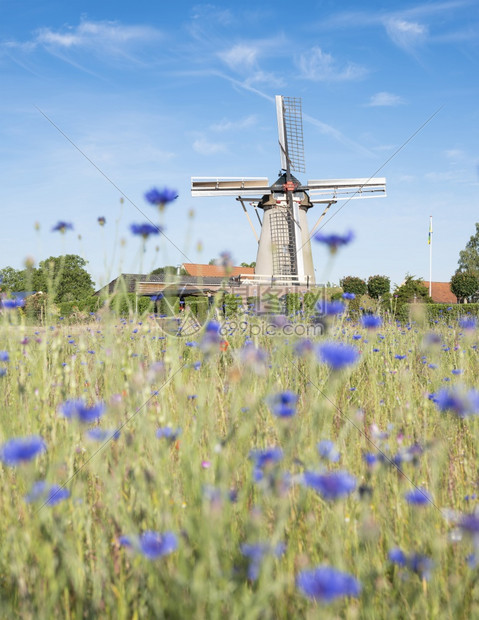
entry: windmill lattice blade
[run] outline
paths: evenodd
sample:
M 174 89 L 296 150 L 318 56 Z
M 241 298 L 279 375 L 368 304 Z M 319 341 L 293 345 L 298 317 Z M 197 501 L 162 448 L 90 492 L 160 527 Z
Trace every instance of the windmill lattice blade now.
M 253 195 L 269 193 L 269 182 L 267 178 L 217 178 L 203 177 L 201 178 L 192 178 L 191 189 L 192 196 L 199 196 L 230 195 L 234 196 L 243 195 Z
M 304 148 L 302 120 L 302 104 L 300 98 L 287 97 L 283 97 L 284 113 L 284 123 L 285 127 L 288 153 L 291 170 L 298 172 L 305 172 Z
M 330 200 L 336 201 L 338 200 L 381 197 L 386 197 L 386 178 L 357 178 L 355 179 L 310 180 L 304 189 L 307 189 L 311 197 L 315 199 L 320 199 L 326 202 Z
M 313 180 L 309 180 L 307 184 L 307 189 L 326 188 L 332 188 L 363 187 L 367 188 L 379 186 L 385 186 L 387 180 L 383 177 L 381 178 L 362 178 L 340 179 Z

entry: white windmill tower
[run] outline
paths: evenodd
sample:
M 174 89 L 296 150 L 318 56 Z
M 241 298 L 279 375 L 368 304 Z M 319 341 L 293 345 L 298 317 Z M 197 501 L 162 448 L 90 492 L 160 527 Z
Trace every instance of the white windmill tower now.
M 277 95 L 276 102 L 281 165 L 280 177 L 270 186 L 267 178 L 246 178 L 238 177 L 224 178 L 198 177 L 192 178 L 192 196 L 210 196 L 225 195 L 236 196 L 243 208 L 258 243 L 258 248 L 254 281 L 260 283 L 310 285 L 315 283 L 310 238 L 329 208 L 340 200 L 386 196 L 386 178 L 367 178 L 320 180 L 309 180 L 305 186 L 290 172 L 305 172 L 301 104 L 301 100 Z M 310 233 L 308 226 L 307 211 L 316 204 L 326 205 Z M 253 205 L 261 227 L 261 232 L 258 238 L 244 202 Z M 263 218 L 257 213 L 260 208 L 263 212 Z

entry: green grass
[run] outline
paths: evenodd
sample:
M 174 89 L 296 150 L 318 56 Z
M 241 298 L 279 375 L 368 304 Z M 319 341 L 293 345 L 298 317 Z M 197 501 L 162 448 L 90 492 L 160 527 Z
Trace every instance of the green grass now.
M 478 420 L 439 412 L 427 395 L 452 385 L 475 386 L 479 372 L 476 334 L 463 336 L 457 325 L 434 324 L 444 345 L 426 346 L 423 335 L 433 329 L 426 325 L 398 326 L 394 321 L 376 332 L 367 332 L 352 321 L 336 320 L 326 338 L 340 339 L 361 349 L 360 362 L 352 369 L 334 374 L 312 354 L 301 359 L 293 354 L 294 336 L 254 337 L 255 344 L 268 352 L 265 368 L 251 368 L 239 357 L 245 338 L 239 331 L 227 337 L 229 348 L 206 355 L 197 347 L 187 346 L 187 339 L 165 337 L 154 318 L 121 320 L 108 313 L 83 325 L 24 326 L 15 310 L 0 318 L 0 351 L 8 351 L 11 360 L 0 364 L 7 372 L 0 380 L 0 444 L 11 438 L 39 434 L 47 442 L 47 451 L 32 461 L 14 468 L 0 464 L 0 616 L 30 618 L 147 618 L 394 618 L 417 617 L 471 618 L 479 615 L 478 571 L 467 566 L 466 556 L 474 551 L 471 539 L 454 540 L 455 526 L 447 514 L 472 512 L 476 502 L 463 499 L 477 491 Z M 356 576 L 362 583 L 362 595 L 322 605 L 303 597 L 294 583 L 299 572 L 325 563 Z M 83 398 L 90 404 L 103 400 L 108 407 L 98 426 L 110 429 L 122 427 L 119 440 L 100 444 L 85 438 L 86 427 L 58 415 L 58 406 L 70 398 Z M 346 470 L 356 477 L 360 492 L 331 503 L 299 483 L 303 471 L 321 469 Z M 119 545 L 118 538 L 148 530 L 173 531 L 179 538 L 178 550 L 153 562 Z M 240 547 L 243 542 L 287 543 L 283 557 L 266 556 L 257 581 L 249 581 Z M 388 551 L 395 547 L 428 555 L 435 562 L 429 581 L 388 561 Z M 67 486 L 72 496 L 55 506 L 26 503 L 24 497 L 34 481 L 42 479 Z M 390 465 L 366 466 L 362 453 L 382 451 L 391 456 L 416 442 L 426 449 L 416 462 L 402 463 L 400 471 Z M 284 460 L 266 472 L 266 481 L 254 483 L 250 450 L 281 446 Z M 269 395 L 288 389 L 299 395 L 297 414 L 287 420 L 274 417 L 265 402 Z M 321 439 L 333 439 L 341 455 L 339 463 L 321 463 L 316 446 Z M 403 496 L 417 485 L 431 492 L 434 505 L 411 507 Z M 158 427 L 182 428 L 181 436 L 174 443 L 154 436 Z M 204 486 L 218 488 L 220 497 L 211 502 Z M 161 360 L 165 370 L 154 373 L 150 367 Z M 291 487 L 282 482 L 285 471 L 291 475 Z M 374 428 L 389 435 L 380 440 Z M 463 375 L 452 375 L 452 368 L 462 369 Z M 228 500 L 234 489 L 238 501 Z

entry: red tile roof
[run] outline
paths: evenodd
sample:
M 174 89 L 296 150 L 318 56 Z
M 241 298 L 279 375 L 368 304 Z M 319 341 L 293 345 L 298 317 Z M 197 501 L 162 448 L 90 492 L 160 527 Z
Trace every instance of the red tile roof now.
M 242 274 L 254 274 L 254 268 L 250 267 L 242 267 L 238 266 L 232 267 L 228 270 L 219 265 L 196 264 L 184 263 L 183 267 L 186 271 L 188 275 L 200 277 L 225 277 L 236 276 Z
M 451 291 L 449 282 L 432 282 L 431 291 L 431 296 L 434 302 L 441 303 L 456 304 L 457 300 L 456 296 Z M 422 283 L 429 291 L 429 281 L 423 281 Z

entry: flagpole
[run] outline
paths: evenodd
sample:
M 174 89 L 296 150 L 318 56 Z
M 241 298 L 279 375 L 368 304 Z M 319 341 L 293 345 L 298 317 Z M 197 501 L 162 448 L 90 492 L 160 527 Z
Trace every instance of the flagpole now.
M 432 297 L 432 215 L 430 215 L 429 218 L 429 297 Z

